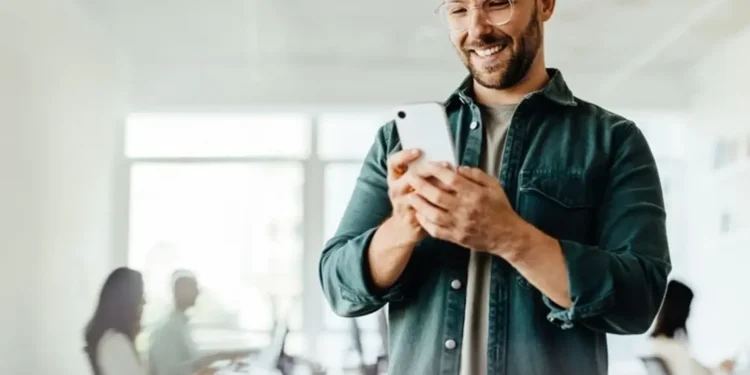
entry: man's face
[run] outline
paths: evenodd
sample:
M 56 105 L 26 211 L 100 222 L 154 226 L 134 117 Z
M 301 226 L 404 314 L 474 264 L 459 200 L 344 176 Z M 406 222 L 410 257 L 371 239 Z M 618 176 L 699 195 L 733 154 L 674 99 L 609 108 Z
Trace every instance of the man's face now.
M 197 281 L 193 278 L 183 278 L 177 281 L 176 290 L 176 295 L 178 300 L 183 306 L 190 307 L 194 306 L 199 293 Z
M 493 25 L 482 11 L 481 7 L 483 2 L 492 0 L 446 0 L 450 2 L 461 2 L 467 5 L 475 5 L 480 8 L 471 11 L 471 22 L 465 31 L 451 31 L 451 39 L 461 59 L 470 72 L 475 81 L 486 87 L 496 89 L 506 89 L 517 85 L 527 74 L 541 47 L 542 41 L 541 21 L 538 16 L 536 0 L 513 0 L 514 5 L 511 20 L 507 23 L 500 26 Z

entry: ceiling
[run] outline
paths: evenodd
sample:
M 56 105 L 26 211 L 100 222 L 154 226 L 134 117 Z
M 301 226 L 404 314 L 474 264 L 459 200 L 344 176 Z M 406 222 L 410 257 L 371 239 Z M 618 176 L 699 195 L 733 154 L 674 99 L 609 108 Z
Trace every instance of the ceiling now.
M 106 27 L 130 61 L 133 94 L 136 105 L 144 108 L 241 106 L 248 103 L 269 102 L 294 103 L 380 103 L 413 100 L 441 99 L 446 96 L 465 74 L 448 41 L 446 33 L 434 15 L 436 0 L 385 0 L 376 2 L 320 0 L 316 1 L 290 0 L 80 0 Z M 561 68 L 576 93 L 592 100 L 630 107 L 681 107 L 689 100 L 692 67 L 716 46 L 750 24 L 750 2 L 743 0 L 559 0 L 554 18 L 546 25 L 546 49 L 548 64 Z

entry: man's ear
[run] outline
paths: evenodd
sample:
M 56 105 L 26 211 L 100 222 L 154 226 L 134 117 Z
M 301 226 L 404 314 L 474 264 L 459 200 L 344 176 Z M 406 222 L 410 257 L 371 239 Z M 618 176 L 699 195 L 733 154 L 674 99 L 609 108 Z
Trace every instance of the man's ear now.
M 540 17 L 542 22 L 548 21 L 553 15 L 556 4 L 556 0 L 536 0 Z

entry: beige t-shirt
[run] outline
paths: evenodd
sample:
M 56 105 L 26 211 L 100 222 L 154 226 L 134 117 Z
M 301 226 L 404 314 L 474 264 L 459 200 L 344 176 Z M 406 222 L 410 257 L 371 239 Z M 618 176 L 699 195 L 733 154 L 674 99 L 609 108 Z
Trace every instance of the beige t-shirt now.
M 490 289 L 491 255 L 487 253 L 472 252 L 470 256 L 466 289 L 466 301 L 460 365 L 460 375 L 485 375 L 487 368 L 487 345 Z M 517 105 L 502 105 L 504 106 L 481 107 L 485 134 L 483 145 L 483 153 L 480 167 L 488 174 L 497 177 L 500 173 L 506 133 Z

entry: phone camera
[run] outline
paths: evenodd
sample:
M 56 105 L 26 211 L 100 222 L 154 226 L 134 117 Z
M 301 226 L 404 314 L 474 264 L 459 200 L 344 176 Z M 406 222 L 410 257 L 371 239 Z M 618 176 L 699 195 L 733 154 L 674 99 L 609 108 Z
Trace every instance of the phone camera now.
M 398 118 L 403 119 L 406 117 L 406 113 L 402 111 L 399 111 L 397 114 Z

